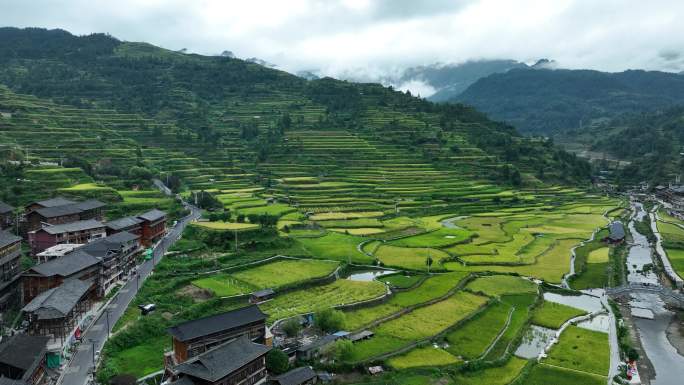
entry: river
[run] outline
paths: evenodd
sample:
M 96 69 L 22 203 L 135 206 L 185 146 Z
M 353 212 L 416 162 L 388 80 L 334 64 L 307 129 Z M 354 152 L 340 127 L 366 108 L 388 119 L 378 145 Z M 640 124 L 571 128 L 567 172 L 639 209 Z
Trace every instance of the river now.
M 647 309 L 653 312 L 654 319 L 633 318 L 635 325 L 639 333 L 642 345 L 656 372 L 656 377 L 650 382 L 654 385 L 674 385 L 684 383 L 684 357 L 679 355 L 668 339 L 666 333 L 667 328 L 672 320 L 674 314 L 666 309 L 659 295 L 654 293 L 640 292 L 631 295 L 630 307 L 635 308 Z M 634 226 L 634 219 L 641 220 L 646 214 L 642 204 L 634 203 L 635 214 L 629 224 L 629 230 L 633 239 L 633 244 L 630 248 L 627 259 L 628 271 L 628 282 L 633 283 L 648 283 L 652 285 L 660 285 L 659 279 L 653 272 L 641 273 L 644 265 L 653 263 L 651 246 L 645 236 L 637 232 Z

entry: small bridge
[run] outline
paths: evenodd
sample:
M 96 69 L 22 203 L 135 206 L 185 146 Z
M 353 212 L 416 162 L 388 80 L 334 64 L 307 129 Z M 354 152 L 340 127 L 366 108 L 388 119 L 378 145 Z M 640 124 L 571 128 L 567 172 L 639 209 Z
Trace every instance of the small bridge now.
M 635 292 L 648 292 L 657 294 L 665 301 L 671 304 L 674 304 L 680 308 L 684 308 L 684 294 L 662 286 L 636 283 L 631 283 L 628 285 L 605 289 L 607 294 L 612 297 L 617 297 L 625 294 L 629 294 Z

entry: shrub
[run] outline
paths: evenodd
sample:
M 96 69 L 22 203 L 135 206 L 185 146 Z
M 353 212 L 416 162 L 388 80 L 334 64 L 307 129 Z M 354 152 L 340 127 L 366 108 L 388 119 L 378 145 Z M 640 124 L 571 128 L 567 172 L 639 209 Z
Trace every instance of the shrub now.
M 279 349 L 273 349 L 267 353 L 266 358 L 266 366 L 268 371 L 275 374 L 280 374 L 286 372 L 289 368 L 289 363 L 287 355 L 283 351 Z
M 282 329 L 287 336 L 289 337 L 293 337 L 297 335 L 301 329 L 301 325 L 298 319 L 298 317 L 294 318 L 291 318 L 287 320 L 283 323 Z
M 345 314 L 341 311 L 330 308 L 317 312 L 315 315 L 315 322 L 317 327 L 321 330 L 325 332 L 333 332 L 341 330 L 344 328 L 345 320 Z

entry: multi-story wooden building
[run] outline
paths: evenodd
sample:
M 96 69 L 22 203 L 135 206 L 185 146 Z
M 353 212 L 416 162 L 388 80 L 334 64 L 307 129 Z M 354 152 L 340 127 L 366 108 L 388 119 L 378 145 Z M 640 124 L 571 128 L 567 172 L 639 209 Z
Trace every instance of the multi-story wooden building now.
M 151 246 L 166 235 L 166 226 L 167 216 L 165 212 L 155 209 L 154 209 L 137 216 L 142 220 L 141 227 L 141 241 L 144 246 Z
M 135 267 L 136 257 L 141 251 L 139 243 L 139 236 L 128 232 L 120 232 L 110 236 L 96 240 L 79 248 L 80 252 L 89 254 L 97 258 L 101 261 L 99 294 L 104 296 L 113 286 L 113 284 L 122 279 Z
M 14 224 L 14 207 L 11 206 L 5 203 L 0 201 L 0 230 L 6 229 Z
M 6 382 L 18 385 L 42 385 L 48 383 L 48 377 L 46 374 L 46 359 L 48 338 L 39 336 L 31 336 L 20 334 L 4 338 L 0 346 L 0 378 L 10 380 Z
M 262 344 L 266 343 L 266 315 L 255 305 L 212 316 L 186 322 L 173 327 L 168 330 L 172 337 L 172 343 L 173 351 L 168 353 L 165 358 L 167 368 L 173 367 L 228 341 L 244 336 L 248 337 L 252 341 Z
M 0 230 L 0 312 L 2 312 L 12 305 L 17 304 L 20 297 L 18 287 L 21 271 L 20 265 L 21 251 L 21 237 L 16 236 L 6 231 Z
M 74 279 L 88 282 L 91 288 L 91 295 L 97 296 L 99 292 L 100 266 L 100 260 L 90 254 L 77 250 L 63 257 L 33 266 L 22 275 L 23 304 L 26 304 L 42 293 L 59 286 L 66 281 Z
M 140 236 L 142 239 L 142 226 L 143 220 L 135 216 L 131 216 L 129 217 L 125 217 L 110 221 L 105 223 L 107 230 L 107 236 L 112 235 L 123 231 L 131 233 Z
M 245 334 L 243 336 L 217 346 L 170 369 L 167 373 L 173 385 L 257 385 L 266 383 L 267 375 L 265 356 L 271 348 L 252 342 Z
M 50 225 L 28 233 L 28 240 L 31 250 L 32 255 L 36 255 L 44 250 L 56 245 L 69 243 L 74 244 L 86 244 L 97 239 L 106 237 L 106 228 L 103 223 L 93 219 L 87 220 L 81 220 L 74 222 L 57 225 Z
M 104 210 L 105 204 L 97 200 L 89 200 L 82 202 L 76 202 L 61 198 L 54 198 L 49 200 L 32 203 L 26 207 L 25 220 L 23 230 L 27 232 L 33 231 L 48 225 L 58 225 L 87 220 L 95 220 L 102 221 L 104 217 Z
M 27 331 L 29 335 L 33 335 L 49 337 L 51 344 L 56 346 L 60 350 L 63 345 L 70 342 L 72 336 L 79 337 L 81 332 L 79 326 L 84 316 L 92 308 L 92 300 L 89 294 L 92 286 L 90 282 L 76 279 L 71 279 L 54 288 L 48 290 L 33 298 L 22 310 L 29 325 Z

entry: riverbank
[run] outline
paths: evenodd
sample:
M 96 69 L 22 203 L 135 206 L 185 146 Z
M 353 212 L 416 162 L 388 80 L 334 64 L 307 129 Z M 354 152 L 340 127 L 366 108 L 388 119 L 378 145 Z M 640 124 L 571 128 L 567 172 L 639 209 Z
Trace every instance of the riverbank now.
M 666 332 L 667 338 L 670 343 L 676 350 L 678 354 L 684 356 L 684 311 L 675 311 L 675 316 L 671 320 L 667 327 Z

